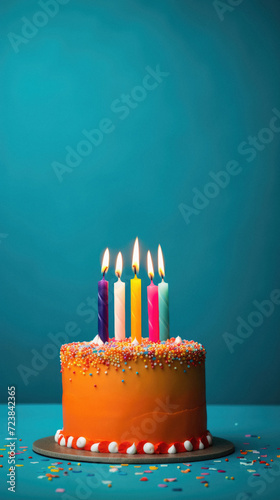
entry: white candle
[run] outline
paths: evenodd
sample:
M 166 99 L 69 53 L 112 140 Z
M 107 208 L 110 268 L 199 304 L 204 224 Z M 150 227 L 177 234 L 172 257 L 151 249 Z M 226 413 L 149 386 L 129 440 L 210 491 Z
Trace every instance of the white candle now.
M 114 316 L 115 340 L 125 340 L 125 283 L 121 281 L 122 267 L 123 267 L 122 256 L 121 252 L 119 252 L 117 258 L 115 272 L 116 276 L 118 277 L 118 281 L 114 283 Z

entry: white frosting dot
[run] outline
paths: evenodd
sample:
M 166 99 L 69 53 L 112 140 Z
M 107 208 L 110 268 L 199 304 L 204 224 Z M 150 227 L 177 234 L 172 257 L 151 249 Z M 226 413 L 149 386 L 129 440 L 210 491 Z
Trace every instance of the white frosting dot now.
M 139 343 L 136 338 L 135 338 L 131 344 L 134 346 L 139 345 Z
M 57 430 L 54 437 L 56 443 L 57 441 L 58 443 L 59 436 L 62 431 L 60 428 L 59 430 Z
M 187 439 L 184 443 L 184 446 L 187 451 L 191 451 L 193 450 L 193 446 L 191 442 L 188 440 Z
M 100 346 L 103 345 L 104 345 L 104 343 L 98 334 L 97 334 L 93 340 L 93 344 L 94 343 Z
M 112 453 L 118 453 L 118 444 L 115 442 L 111 442 L 108 447 L 109 452 Z
M 201 450 L 204 449 L 204 445 L 200 439 L 199 445 L 199 449 Z
M 168 452 L 169 454 L 173 454 L 176 453 L 176 449 L 174 445 L 173 444 L 170 448 L 169 446 Z
M 73 436 L 70 436 L 67 441 L 67 447 L 70 448 L 72 447 L 72 443 L 74 438 Z
M 59 444 L 61 445 L 59 446 L 65 446 L 66 445 L 66 441 L 64 437 L 62 437 L 62 439 L 61 439 Z
M 144 452 L 148 454 L 153 454 L 154 452 L 154 448 L 153 444 L 148 442 L 149 443 L 145 443 L 143 447 Z
M 94 443 L 91 447 L 91 451 L 94 452 L 99 452 L 99 451 L 98 447 L 100 443 Z
M 175 340 L 176 345 L 177 344 L 181 344 L 182 342 L 182 338 L 179 336 L 177 336 Z
M 128 446 L 126 453 L 129 454 L 136 454 L 137 450 L 134 442 L 129 448 Z
M 212 445 L 212 438 L 211 434 L 209 434 L 206 436 L 208 441 L 209 445 Z
M 80 437 L 77 439 L 77 443 L 76 444 L 78 448 L 84 448 L 84 447 L 86 443 L 86 439 L 84 437 Z

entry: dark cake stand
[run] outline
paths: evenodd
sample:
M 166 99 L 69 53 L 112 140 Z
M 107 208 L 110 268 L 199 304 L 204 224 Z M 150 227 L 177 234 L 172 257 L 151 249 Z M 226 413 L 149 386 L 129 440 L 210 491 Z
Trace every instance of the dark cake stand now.
M 55 441 L 53 436 L 49 436 L 35 441 L 33 444 L 33 451 L 42 455 L 58 459 L 62 459 L 81 462 L 106 463 L 114 464 L 131 463 L 135 464 L 140 463 L 145 463 L 150 464 L 190 462 L 208 460 L 226 456 L 234 452 L 234 445 L 230 441 L 217 437 L 213 437 L 213 442 L 211 446 L 205 449 L 190 452 L 171 454 L 134 454 L 134 455 L 115 453 L 94 453 L 90 451 L 72 449 L 58 445 Z

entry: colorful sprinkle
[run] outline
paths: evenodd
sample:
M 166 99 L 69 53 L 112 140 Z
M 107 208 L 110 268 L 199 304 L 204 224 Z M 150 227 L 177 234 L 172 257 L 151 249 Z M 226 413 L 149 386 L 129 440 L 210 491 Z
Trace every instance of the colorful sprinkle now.
M 100 346 L 92 342 L 75 342 L 63 345 L 60 353 L 62 371 L 66 369 L 71 369 L 76 366 L 85 373 L 86 371 L 90 370 L 89 376 L 93 376 L 91 369 L 96 369 L 101 371 L 102 365 L 106 367 L 105 373 L 108 374 L 108 368 L 113 367 L 117 370 L 121 367 L 121 363 L 127 364 L 127 361 L 143 359 L 145 368 L 148 368 L 148 361 L 152 368 L 158 367 L 163 368 L 163 363 L 166 363 L 171 369 L 172 364 L 179 361 L 180 365 L 184 365 L 190 368 L 190 363 L 195 366 L 205 359 L 205 350 L 203 346 L 197 342 L 184 340 L 179 344 L 175 343 L 175 337 L 162 342 L 152 342 L 148 339 L 142 339 L 141 345 L 133 345 L 130 338 L 120 342 L 116 341 L 112 339 Z M 178 365 L 173 367 L 178 370 Z M 122 367 L 122 373 L 126 369 Z M 140 374 L 137 370 L 136 375 Z

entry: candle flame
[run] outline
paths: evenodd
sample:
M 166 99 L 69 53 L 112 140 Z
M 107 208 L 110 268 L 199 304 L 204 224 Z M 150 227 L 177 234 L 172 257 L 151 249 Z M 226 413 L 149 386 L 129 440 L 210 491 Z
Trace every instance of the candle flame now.
M 107 247 L 104 253 L 102 263 L 101 270 L 102 274 L 105 274 L 107 271 L 109 267 L 109 250 Z
M 117 256 L 115 269 L 115 273 L 118 278 L 120 278 L 122 273 L 123 265 L 123 260 L 121 252 L 119 252 Z
M 150 251 L 148 251 L 147 256 L 147 260 L 148 274 L 151 280 L 153 279 L 154 275 L 154 269 L 151 255 Z
M 158 247 L 158 271 L 162 279 L 165 275 L 165 269 L 163 255 L 162 250 L 160 244 Z
M 133 268 L 135 272 L 139 272 L 139 243 L 138 236 L 135 241 L 133 252 L 132 263 L 132 268 Z

